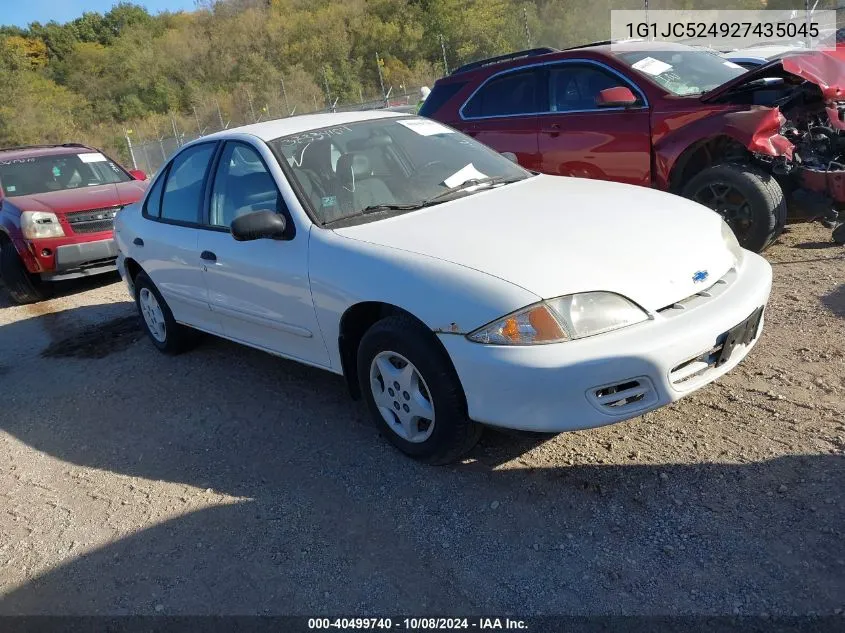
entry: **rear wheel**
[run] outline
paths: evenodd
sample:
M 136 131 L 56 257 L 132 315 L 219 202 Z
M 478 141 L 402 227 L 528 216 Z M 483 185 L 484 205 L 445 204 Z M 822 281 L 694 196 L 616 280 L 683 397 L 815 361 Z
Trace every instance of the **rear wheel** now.
M 18 304 L 27 304 L 45 300 L 53 296 L 53 286 L 48 282 L 42 281 L 39 276 L 28 271 L 11 241 L 5 239 L 0 242 L 0 275 L 12 300 Z
M 430 332 L 409 316 L 398 315 L 388 317 L 376 323 L 365 334 L 358 349 L 358 373 L 361 391 L 377 425 L 388 440 L 407 455 L 432 464 L 445 464 L 456 460 L 476 444 L 481 434 L 481 426 L 468 419 L 464 396 L 459 380 L 446 354 Z
M 136 297 L 136 303 L 145 329 L 152 342 L 160 351 L 170 354 L 177 354 L 187 350 L 194 344 L 198 337 L 198 333 L 176 322 L 169 307 L 149 277 L 144 272 L 139 272 L 134 281 Z
M 783 192 L 779 184 L 771 175 L 751 166 L 736 164 L 720 164 L 704 170 L 689 181 L 682 191 L 683 195 L 712 209 L 721 215 L 734 232 L 740 244 L 747 249 L 760 252 L 769 246 L 782 231 L 786 220 L 786 204 Z

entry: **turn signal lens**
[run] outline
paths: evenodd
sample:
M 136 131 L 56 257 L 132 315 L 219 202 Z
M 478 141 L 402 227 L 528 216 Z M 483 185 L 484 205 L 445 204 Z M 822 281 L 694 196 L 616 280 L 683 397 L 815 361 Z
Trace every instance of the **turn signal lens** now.
M 519 345 L 527 345 L 551 343 L 565 341 L 569 338 L 550 310 L 543 304 L 538 304 L 488 325 L 467 336 L 469 339 L 476 342 L 492 344 Z

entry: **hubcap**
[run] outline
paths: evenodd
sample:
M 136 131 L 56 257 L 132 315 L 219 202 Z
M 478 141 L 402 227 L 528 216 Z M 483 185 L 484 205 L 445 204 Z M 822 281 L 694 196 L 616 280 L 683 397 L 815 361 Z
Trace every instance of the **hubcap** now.
M 151 334 L 158 342 L 163 343 L 166 341 L 166 326 L 162 310 L 154 294 L 147 288 L 141 288 L 139 295 L 139 301 L 141 312 Z
M 740 242 L 746 238 L 752 224 L 752 215 L 751 206 L 744 194 L 731 185 L 720 182 L 703 185 L 694 195 L 693 199 L 719 213 L 734 232 Z
M 422 376 L 413 364 L 400 354 L 388 350 L 376 355 L 371 364 L 370 375 L 370 384 L 374 400 L 383 418 L 391 430 L 404 440 L 414 443 L 425 442 L 431 435 L 434 428 L 435 414 L 430 392 Z

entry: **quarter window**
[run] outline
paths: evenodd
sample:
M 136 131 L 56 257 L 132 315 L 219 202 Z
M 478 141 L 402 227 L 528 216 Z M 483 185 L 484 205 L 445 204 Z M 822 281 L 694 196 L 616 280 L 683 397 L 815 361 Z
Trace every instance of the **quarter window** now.
M 164 174 L 156 180 L 148 194 L 144 208 L 144 213 L 148 216 L 155 218 L 159 218 L 161 209 L 161 201 L 163 185 L 168 175 Z
M 537 70 L 532 70 L 509 73 L 497 78 L 493 79 L 482 87 L 471 99 L 463 109 L 463 115 L 467 118 L 529 114 L 538 112 L 539 83 Z
M 229 142 L 225 147 L 219 161 L 212 191 L 209 225 L 229 228 L 235 218 L 251 212 L 268 210 L 283 213 L 283 202 L 272 175 L 268 171 L 261 157 L 255 149 L 243 143 Z
M 189 148 L 180 153 L 174 160 L 168 172 L 161 204 L 160 218 L 164 219 L 189 223 L 198 223 L 202 201 L 205 176 L 216 146 L 216 143 L 203 143 Z M 148 213 L 152 214 L 148 204 Z
M 627 86 L 620 78 L 599 68 L 589 65 L 568 64 L 550 69 L 550 90 L 551 110 L 556 112 L 579 111 L 597 109 L 596 100 L 601 91 L 610 88 L 622 86 Z

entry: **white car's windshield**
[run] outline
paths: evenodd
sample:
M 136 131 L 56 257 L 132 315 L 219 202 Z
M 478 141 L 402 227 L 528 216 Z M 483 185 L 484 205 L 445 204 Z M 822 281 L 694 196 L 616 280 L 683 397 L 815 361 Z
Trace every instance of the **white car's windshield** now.
M 713 89 L 746 72 L 744 68 L 713 53 L 703 50 L 675 50 L 673 51 L 642 51 L 622 53 L 618 56 L 624 63 L 670 92 L 679 96 L 701 94 Z
M 4 194 L 9 197 L 35 194 L 129 181 L 131 178 L 117 165 L 99 152 L 89 151 L 85 152 L 0 160 L 0 181 Z
M 420 118 L 397 118 L 372 120 L 339 125 L 280 138 L 270 142 L 271 147 L 287 162 L 293 175 L 308 198 L 319 223 L 326 224 L 371 214 L 406 211 L 448 200 L 453 196 L 464 195 L 528 177 L 530 173 L 499 154 L 466 136 L 436 122 Z

